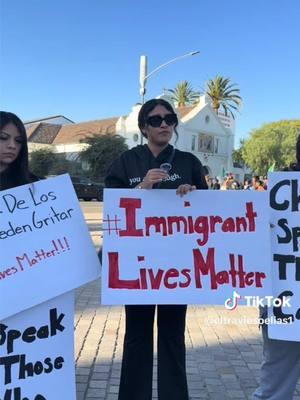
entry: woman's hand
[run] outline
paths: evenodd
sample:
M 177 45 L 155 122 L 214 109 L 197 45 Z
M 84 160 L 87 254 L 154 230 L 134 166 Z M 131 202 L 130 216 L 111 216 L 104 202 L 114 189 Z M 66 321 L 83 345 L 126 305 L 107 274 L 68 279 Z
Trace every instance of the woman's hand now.
M 176 193 L 177 195 L 181 195 L 179 196 L 181 197 L 189 192 L 194 191 L 192 190 L 196 190 L 196 186 L 188 184 L 183 184 L 181 185 L 177 188 Z
M 168 177 L 168 174 L 161 169 L 157 168 L 156 168 L 148 170 L 148 171 L 142 182 L 137 187 L 144 189 L 150 189 L 152 188 L 154 184 L 162 182 L 162 181 Z

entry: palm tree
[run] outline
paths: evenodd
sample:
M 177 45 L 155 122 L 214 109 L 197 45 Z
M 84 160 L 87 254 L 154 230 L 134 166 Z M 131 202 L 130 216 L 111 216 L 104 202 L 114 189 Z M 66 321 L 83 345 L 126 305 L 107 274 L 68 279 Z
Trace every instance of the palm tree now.
M 199 98 L 200 94 L 199 92 L 194 91 L 191 85 L 188 81 L 185 80 L 177 84 L 177 86 L 173 89 L 167 89 L 167 91 L 171 96 L 172 100 L 177 103 L 178 107 L 181 107 L 195 103 Z
M 229 112 L 233 118 L 235 118 L 232 110 L 237 111 L 240 106 L 241 106 L 242 100 L 239 94 L 240 91 L 236 84 L 230 83 L 230 79 L 222 77 L 217 75 L 214 79 L 210 79 L 207 83 L 205 93 L 211 98 L 212 102 L 212 106 L 216 113 L 217 113 L 220 107 L 222 107 L 226 116 Z

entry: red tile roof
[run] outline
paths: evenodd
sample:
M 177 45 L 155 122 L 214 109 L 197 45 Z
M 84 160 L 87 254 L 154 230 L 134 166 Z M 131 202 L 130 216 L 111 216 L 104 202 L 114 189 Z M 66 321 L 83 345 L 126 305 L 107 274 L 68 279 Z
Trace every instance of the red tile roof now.
M 39 123 L 32 132 L 29 139 L 29 142 L 48 144 L 52 144 L 60 129 L 61 129 L 61 125 L 57 125 L 46 123 Z M 30 127 L 27 131 L 27 133 L 30 129 Z
M 80 143 L 87 137 L 95 135 L 100 135 L 108 133 L 112 134 L 116 133 L 116 124 L 119 118 L 120 117 L 114 117 L 110 118 L 84 122 L 76 124 L 64 125 L 57 125 L 46 123 L 38 123 L 33 125 L 26 129 L 29 142 L 53 144 L 65 144 Z M 179 107 L 177 111 L 181 118 L 188 114 L 195 106 L 186 106 L 184 107 Z
M 101 120 L 90 121 L 71 125 L 66 125 L 62 126 L 54 140 L 53 143 L 54 144 L 80 143 L 84 138 L 95 135 L 100 135 L 108 133 L 113 134 L 116 132 L 116 124 L 119 118 L 119 117 L 110 118 Z
M 32 135 L 37 128 L 38 128 L 39 124 L 35 124 L 33 125 L 28 128 L 25 125 L 27 137 L 30 142 L 30 140 Z

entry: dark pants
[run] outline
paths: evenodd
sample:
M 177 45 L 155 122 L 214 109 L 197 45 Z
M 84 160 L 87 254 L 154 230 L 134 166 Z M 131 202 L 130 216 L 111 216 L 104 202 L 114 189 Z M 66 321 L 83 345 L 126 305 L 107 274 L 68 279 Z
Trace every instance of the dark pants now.
M 155 310 L 155 305 L 135 305 L 133 306 L 125 306 L 126 316 L 126 330 L 124 342 L 123 356 L 119 396 L 119 400 L 152 400 L 153 352 L 153 326 Z M 159 400 L 188 400 L 188 393 L 186 375 L 185 350 L 185 340 L 184 336 L 187 305 L 157 305 L 158 315 L 157 314 L 158 333 L 158 396 Z

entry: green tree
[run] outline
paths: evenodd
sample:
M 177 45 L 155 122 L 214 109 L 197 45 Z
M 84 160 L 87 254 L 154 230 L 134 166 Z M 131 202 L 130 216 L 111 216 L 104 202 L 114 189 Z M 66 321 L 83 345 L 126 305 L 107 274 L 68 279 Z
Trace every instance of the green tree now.
M 234 162 L 241 167 L 244 167 L 246 163 L 243 157 L 243 148 L 246 140 L 242 139 L 240 141 L 239 147 L 238 149 L 234 149 L 232 153 L 232 158 L 233 162 Z
M 80 172 L 81 170 L 81 163 L 75 162 L 77 161 L 72 161 L 67 159 L 65 154 L 63 153 L 58 153 L 60 154 L 55 154 L 55 162 L 51 167 L 49 170 L 49 175 L 57 175 L 65 173 L 69 173 L 71 175 L 77 174 L 78 168 Z M 78 174 L 81 175 L 81 173 Z
M 182 107 L 184 106 L 193 104 L 198 101 L 200 94 L 200 92 L 194 91 L 194 90 L 189 82 L 185 80 L 177 84 L 177 86 L 173 89 L 167 89 L 167 93 L 171 96 L 172 100 L 177 103 L 178 107 Z
M 70 161 L 66 159 L 64 154 L 55 154 L 55 162 L 51 167 L 49 170 L 49 175 L 56 175 L 65 174 L 66 172 L 70 172 L 71 161 Z
M 56 159 L 56 156 L 52 149 L 41 149 L 33 151 L 30 154 L 30 158 L 29 165 L 31 172 L 40 177 L 44 177 L 49 174 L 49 172 L 54 164 Z
M 205 92 L 210 98 L 212 101 L 212 106 L 216 113 L 221 106 L 226 116 L 229 112 L 232 117 L 235 118 L 234 113 L 236 110 L 237 112 L 240 106 L 241 106 L 242 100 L 240 96 L 240 90 L 236 84 L 230 82 L 230 79 L 218 75 L 213 79 L 211 79 L 207 82 Z
M 89 147 L 80 154 L 80 159 L 88 163 L 90 170 L 90 176 L 98 180 L 103 178 L 106 174 L 111 163 L 123 152 L 129 148 L 125 143 L 125 138 L 121 136 L 117 135 L 107 134 L 101 135 L 95 135 L 91 137 L 87 137 L 83 142 L 89 144 Z
M 281 121 L 275 122 L 263 125 L 261 128 L 253 130 L 250 134 L 250 138 L 245 141 L 242 151 L 242 156 L 248 166 L 258 175 L 266 175 L 269 168 L 273 165 L 275 165 L 275 170 L 280 170 L 287 166 L 296 159 L 295 150 L 296 137 L 300 134 L 300 120 L 283 120 Z

